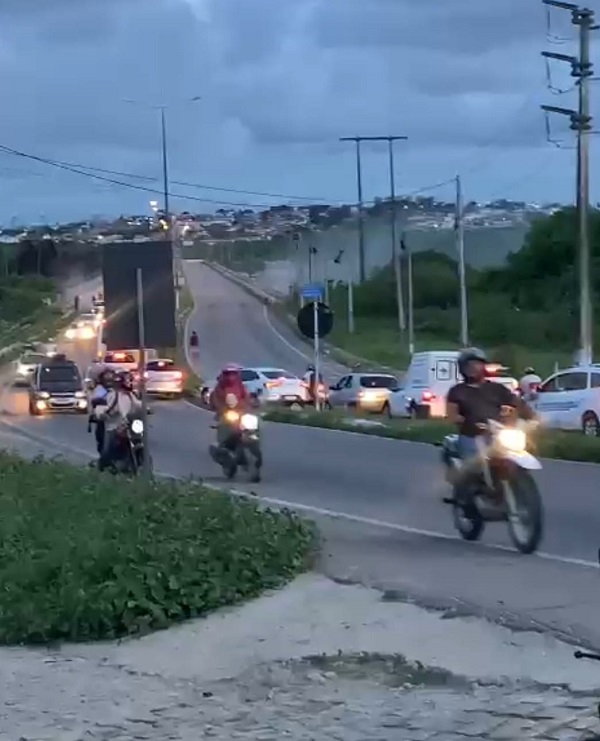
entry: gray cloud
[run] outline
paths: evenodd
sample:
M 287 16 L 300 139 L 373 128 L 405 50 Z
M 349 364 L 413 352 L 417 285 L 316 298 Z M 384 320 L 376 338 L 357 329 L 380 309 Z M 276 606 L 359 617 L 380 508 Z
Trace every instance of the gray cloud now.
M 151 105 L 167 103 L 171 169 L 179 179 L 260 190 L 328 195 L 331 200 L 352 198 L 353 186 L 346 173 L 348 148 L 338 144 L 339 135 L 401 133 L 410 137 L 404 148 L 407 180 L 440 179 L 483 146 L 499 163 L 493 176 L 507 168 L 510 157 L 498 147 L 518 148 L 517 167 L 544 152 L 544 127 L 538 104 L 544 100 L 569 105 L 570 98 L 553 99 L 545 90 L 540 50 L 546 47 L 544 14 L 538 1 L 424 0 L 144 0 L 0 0 L 0 88 L 6 92 L 0 126 L 0 143 L 37 154 L 119 170 L 155 174 L 160 169 L 158 112 Z M 97 204 L 146 204 L 148 195 L 53 172 L 34 164 L 35 176 L 0 170 L 0 196 L 4 209 L 42 211 L 27 200 L 47 200 L 55 210 L 64 192 L 64 208 L 90 200 L 90 210 L 102 210 Z M 572 36 L 568 15 L 553 13 L 554 32 Z M 1 156 L 0 167 L 26 170 L 29 165 Z M 368 182 L 373 190 L 385 188 L 385 170 Z M 568 71 L 556 67 L 555 80 L 569 85 Z M 368 149 L 375 163 L 382 148 Z M 123 99 L 136 99 L 140 105 L 127 105 Z M 201 94 L 201 103 L 185 102 Z M 27 205 L 10 206 L 11 198 Z M 568 43 L 557 49 L 569 53 Z M 566 122 L 555 121 L 557 131 Z M 203 191 L 186 191 L 200 197 Z

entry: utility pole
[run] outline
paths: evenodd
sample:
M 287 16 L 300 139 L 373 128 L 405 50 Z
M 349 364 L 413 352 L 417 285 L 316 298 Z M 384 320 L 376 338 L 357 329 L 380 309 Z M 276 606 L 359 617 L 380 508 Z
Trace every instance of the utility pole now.
M 460 297 L 460 341 L 462 347 L 467 347 L 469 343 L 468 312 L 466 278 L 465 252 L 464 237 L 464 224 L 463 219 L 464 211 L 461 182 L 460 175 L 455 177 L 456 187 L 455 233 L 458 258 Z
M 365 244 L 364 225 L 363 202 L 362 174 L 361 157 L 361 143 L 365 137 L 358 137 L 341 137 L 340 142 L 354 142 L 356 147 L 356 167 L 357 189 L 358 227 L 359 274 L 359 283 L 363 283 L 366 279 L 366 267 Z M 350 285 L 353 279 L 350 277 L 348 286 L 350 291 Z
M 594 23 L 594 12 L 571 3 L 558 0 L 541 0 L 545 5 L 569 11 L 573 25 L 579 28 L 579 56 L 573 56 L 544 51 L 541 56 L 569 63 L 578 88 L 578 110 L 542 105 L 542 109 L 548 112 L 568 116 L 571 122 L 571 129 L 577 132 L 577 186 L 576 197 L 578 224 L 580 302 L 580 342 L 579 363 L 588 364 L 593 361 L 593 315 L 591 291 L 589 227 L 589 140 L 592 127 L 592 118 L 590 114 L 589 81 L 593 74 L 593 67 L 590 61 L 590 32 L 599 28 Z

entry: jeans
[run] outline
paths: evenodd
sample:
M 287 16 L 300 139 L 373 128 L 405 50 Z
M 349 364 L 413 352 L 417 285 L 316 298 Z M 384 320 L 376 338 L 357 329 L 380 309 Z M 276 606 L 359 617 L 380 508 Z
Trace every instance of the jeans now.
M 105 470 L 110 464 L 113 458 L 115 452 L 117 441 L 117 430 L 107 430 L 104 435 L 104 442 L 98 465 L 98 469 L 101 471 Z
M 460 456 L 462 460 L 467 460 L 477 456 L 478 450 L 476 438 L 463 435 L 459 435 L 458 446 Z
M 95 422 L 95 435 L 97 450 L 98 454 L 101 455 L 104 448 L 104 443 L 106 434 L 105 431 L 105 423 L 102 419 Z

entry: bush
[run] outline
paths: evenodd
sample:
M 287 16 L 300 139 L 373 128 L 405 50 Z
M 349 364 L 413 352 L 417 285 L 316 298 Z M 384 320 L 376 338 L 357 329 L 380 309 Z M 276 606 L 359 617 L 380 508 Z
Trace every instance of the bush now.
M 26 461 L 8 453 L 0 453 L 0 641 L 4 643 L 40 643 L 60 639 L 77 640 L 106 639 L 168 627 L 172 622 L 204 614 L 219 607 L 259 595 L 265 589 L 277 587 L 308 567 L 315 543 L 314 526 L 291 513 L 259 509 L 258 503 L 207 491 L 197 483 L 126 481 L 56 461 Z
M 455 432 L 455 428 L 445 420 L 394 420 L 386 424 L 356 425 L 350 413 L 340 414 L 333 412 L 294 412 L 286 410 L 273 410 L 264 415 L 265 421 L 331 429 L 340 429 L 373 436 L 439 445 L 443 440 L 445 435 Z M 595 463 L 600 463 L 600 440 L 576 432 L 570 433 L 553 430 L 540 430 L 533 442 L 536 454 L 544 458 Z

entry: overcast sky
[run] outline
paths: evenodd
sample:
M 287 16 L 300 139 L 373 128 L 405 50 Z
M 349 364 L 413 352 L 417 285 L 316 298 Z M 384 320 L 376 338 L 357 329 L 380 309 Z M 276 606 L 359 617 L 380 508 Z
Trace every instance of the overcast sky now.
M 574 93 L 557 96 L 548 91 L 541 49 L 573 53 L 575 35 L 566 12 L 552 11 L 551 31 L 561 42 L 549 43 L 542 0 L 0 0 L 0 80 L 3 90 L 0 124 L 0 145 L 39 157 L 144 176 L 137 180 L 117 175 L 105 175 L 147 189 L 161 189 L 160 114 L 156 106 L 166 104 L 171 179 L 217 188 L 279 194 L 280 198 L 171 184 L 172 193 L 194 198 L 173 198 L 173 208 L 202 212 L 233 203 L 260 207 L 300 197 L 327 202 L 356 200 L 354 145 L 338 143 L 339 136 L 397 134 L 409 137 L 396 145 L 397 191 L 451 197 L 451 186 L 428 187 L 462 173 L 466 198 L 480 200 L 503 197 L 533 200 L 572 200 L 574 151 L 547 144 L 541 102 L 572 108 Z M 78 218 L 95 214 L 144 213 L 155 194 L 94 180 L 30 160 L 2 153 L 0 161 L 0 221 Z M 389 192 L 385 144 L 363 148 L 365 198 Z M 552 117 L 552 136 L 572 146 L 567 119 Z M 570 87 L 569 69 L 557 62 L 551 65 L 553 85 Z M 593 83 L 592 94 L 600 100 L 599 84 Z M 592 141 L 592 171 L 598 158 Z M 600 0 L 592 0 L 591 6 L 600 13 Z

